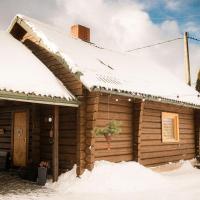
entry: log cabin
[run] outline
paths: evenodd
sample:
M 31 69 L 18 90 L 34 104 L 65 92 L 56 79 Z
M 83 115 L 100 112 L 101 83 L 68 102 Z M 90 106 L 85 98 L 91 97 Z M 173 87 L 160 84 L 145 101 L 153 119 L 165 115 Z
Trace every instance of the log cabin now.
M 169 72 L 149 60 L 147 64 L 141 57 L 100 47 L 90 42 L 90 29 L 80 25 L 73 25 L 70 33 L 66 30 L 61 29 L 22 15 L 16 15 L 7 31 L 36 57 L 59 82 L 71 98 L 67 96 L 51 94 L 39 94 L 34 91 L 29 91 L 23 94 L 17 92 L 16 98 L 12 93 L 8 95 L 9 91 L 1 95 L 2 102 L 0 109 L 0 129 L 4 130 L 4 134 L 0 135 L 0 148 L 11 152 L 13 165 L 15 165 L 15 145 L 18 140 L 15 135 L 18 129 L 15 125 L 15 121 L 23 122 L 15 113 L 17 109 L 26 108 L 27 114 L 26 133 L 29 137 L 26 141 L 26 159 L 23 164 L 26 165 L 29 159 L 37 163 L 43 160 L 51 162 L 53 177 L 56 182 L 59 173 L 71 169 L 73 165 L 77 164 L 77 175 L 81 175 L 85 169 L 92 170 L 95 161 L 106 160 L 114 162 L 127 161 L 136 161 L 145 166 L 152 166 L 194 158 L 199 155 L 199 144 L 200 104 L 199 93 Z M 107 146 L 107 142 L 103 136 L 97 136 L 94 131 L 96 127 L 101 128 L 106 126 L 112 120 L 121 121 L 120 134 L 112 137 L 110 150 Z M 48 86 L 49 82 L 41 84 L 44 88 Z M 25 153 L 21 148 L 21 154 Z

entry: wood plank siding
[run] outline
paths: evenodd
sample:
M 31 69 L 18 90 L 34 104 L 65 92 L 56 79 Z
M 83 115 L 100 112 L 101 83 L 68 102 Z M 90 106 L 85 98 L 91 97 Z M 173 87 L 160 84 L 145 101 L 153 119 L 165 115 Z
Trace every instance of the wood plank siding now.
M 128 161 L 133 160 L 133 120 L 134 122 L 133 115 L 133 104 L 126 99 L 122 99 L 122 97 L 111 95 L 113 96 L 107 95 L 100 95 L 99 98 L 98 112 L 96 118 L 96 125 L 94 126 L 101 128 L 107 125 L 109 121 L 114 120 L 120 121 L 121 123 L 121 133 L 112 137 L 111 145 L 111 149 L 109 150 L 108 151 L 108 146 L 104 136 L 96 136 L 95 151 L 95 160 L 106 160 L 115 162 L 124 161 Z M 115 100 L 118 99 L 118 101 Z
M 141 137 L 141 144 L 139 148 L 140 154 L 140 163 L 144 165 L 149 166 L 167 163 L 167 162 L 171 162 L 178 161 L 182 159 L 191 159 L 195 157 L 195 141 L 194 118 L 194 110 L 192 109 L 179 106 L 176 106 L 168 104 L 164 104 L 156 102 L 148 102 L 146 101 L 144 105 L 144 110 L 143 115 Z M 163 143 L 161 138 L 162 132 L 161 126 L 162 120 L 161 118 L 162 112 L 170 112 L 179 114 L 180 140 L 178 143 Z

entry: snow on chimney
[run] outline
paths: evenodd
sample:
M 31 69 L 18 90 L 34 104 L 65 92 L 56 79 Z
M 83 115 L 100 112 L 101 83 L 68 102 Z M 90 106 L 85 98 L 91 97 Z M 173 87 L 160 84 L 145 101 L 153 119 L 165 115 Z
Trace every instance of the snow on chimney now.
M 86 42 L 90 42 L 90 29 L 84 26 L 80 25 L 73 25 L 71 28 L 71 33 L 72 37 L 81 39 L 82 40 Z

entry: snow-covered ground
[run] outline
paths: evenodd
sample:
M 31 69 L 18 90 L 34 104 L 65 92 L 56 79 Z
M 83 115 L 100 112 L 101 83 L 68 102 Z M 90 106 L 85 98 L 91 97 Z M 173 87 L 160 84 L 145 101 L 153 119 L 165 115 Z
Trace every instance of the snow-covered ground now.
M 180 163 L 180 167 L 174 170 L 163 172 L 156 172 L 151 169 L 143 167 L 143 166 L 135 162 L 122 162 L 117 164 L 104 161 L 95 162 L 95 167 L 92 172 L 86 171 L 81 178 L 76 178 L 75 167 L 70 171 L 60 176 L 58 183 L 48 183 L 46 186 L 50 192 L 32 192 L 28 194 L 8 195 L 0 196 L 0 199 L 7 200 L 33 200 L 37 199 L 42 200 L 112 200 L 141 200 L 145 199 L 152 200 L 175 200 L 179 199 L 184 200 L 200 200 L 200 170 L 193 167 L 189 161 L 184 161 Z

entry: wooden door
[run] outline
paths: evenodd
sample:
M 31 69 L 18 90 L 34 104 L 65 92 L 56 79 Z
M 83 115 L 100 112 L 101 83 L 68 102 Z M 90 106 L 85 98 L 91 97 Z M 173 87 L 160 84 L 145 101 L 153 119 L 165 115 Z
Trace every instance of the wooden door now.
M 22 111 L 18 112 L 14 112 L 13 119 L 14 120 L 13 127 L 13 165 L 15 166 L 19 166 L 21 167 L 26 166 L 27 160 L 27 155 L 28 137 L 28 117 L 27 112 L 24 111 L 20 112 Z

